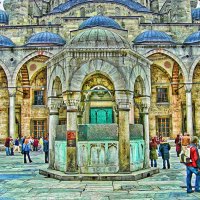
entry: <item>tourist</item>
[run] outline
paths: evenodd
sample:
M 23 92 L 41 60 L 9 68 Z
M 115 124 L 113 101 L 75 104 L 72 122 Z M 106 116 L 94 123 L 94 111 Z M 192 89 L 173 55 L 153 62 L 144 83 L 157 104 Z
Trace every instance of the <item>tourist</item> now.
M 13 156 L 14 154 L 14 144 L 13 139 L 14 138 L 10 137 L 10 143 L 9 144 L 11 152 L 10 155 Z
M 153 139 L 152 137 L 152 141 L 150 143 L 150 153 L 151 167 L 157 167 L 157 158 L 158 160 L 157 151 L 157 144 L 154 137 Z
M 33 151 L 38 151 L 38 147 L 39 141 L 36 137 L 33 142 Z
M 178 134 L 175 140 L 176 148 L 177 156 L 178 158 L 181 152 L 181 139 L 179 134 Z
M 14 145 L 14 153 L 17 149 L 18 154 L 20 152 L 19 143 L 19 139 L 18 136 L 15 140 Z
M 185 132 L 183 137 L 182 138 L 181 143 L 182 149 L 188 148 L 186 147 L 189 145 L 190 145 L 191 138 L 190 140 L 190 134 L 189 134 Z
M 40 147 L 40 151 L 44 152 L 43 151 L 43 138 L 42 136 L 39 140 Z
M 30 152 L 31 148 L 30 144 L 29 139 L 25 139 L 23 146 L 24 159 L 24 163 L 27 163 L 26 158 L 26 154 L 28 158 L 30 163 L 32 162 L 31 158 L 30 157 Z
M 9 156 L 10 154 L 10 138 L 8 136 L 5 141 L 5 145 L 3 145 L 7 148 L 5 148 L 6 152 L 6 156 Z
M 45 153 L 45 163 L 48 163 L 49 161 L 49 142 L 48 137 L 45 137 L 44 141 L 43 142 L 43 150 Z
M 191 182 L 193 172 L 196 176 L 195 187 L 195 192 L 200 192 L 200 165 L 198 161 L 199 161 L 199 155 L 198 151 L 197 146 L 199 142 L 198 137 L 194 136 L 192 139 L 190 146 L 190 153 L 191 163 L 187 163 L 186 166 L 186 170 L 187 178 L 186 176 L 187 189 L 187 193 L 191 193 L 193 192 Z
M 171 148 L 169 143 L 164 139 L 163 138 L 163 142 L 160 143 L 160 147 L 159 148 L 163 161 L 163 169 L 166 169 L 166 163 L 167 161 L 167 166 L 169 170 L 170 168 L 170 163 L 169 158 L 170 160 L 170 154 L 169 152 Z

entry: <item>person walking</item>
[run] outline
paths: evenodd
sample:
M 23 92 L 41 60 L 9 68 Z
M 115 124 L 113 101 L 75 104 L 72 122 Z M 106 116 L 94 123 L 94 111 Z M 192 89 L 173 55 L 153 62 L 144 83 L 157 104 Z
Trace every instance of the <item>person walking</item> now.
M 38 147 L 39 141 L 36 137 L 33 142 L 33 151 L 38 151 Z
M 20 152 L 19 143 L 19 139 L 18 136 L 15 140 L 14 145 L 14 153 L 17 149 L 18 154 Z
M 181 139 L 179 134 L 178 134 L 175 140 L 176 148 L 177 156 L 178 158 L 181 152 Z
M 152 142 L 151 140 L 149 147 L 150 145 L 150 153 L 151 167 L 157 167 L 157 161 L 158 157 L 157 152 L 157 144 L 155 138 L 152 138 Z
M 187 189 L 187 193 L 191 193 L 194 192 L 192 189 L 191 181 L 192 177 L 192 174 L 195 174 L 196 176 L 195 187 L 195 192 L 199 192 L 200 192 L 200 166 L 199 155 L 198 151 L 197 146 L 199 142 L 198 137 L 194 136 L 191 141 L 190 148 L 190 155 L 191 161 L 190 163 L 186 163 L 186 177 Z
M 31 146 L 30 145 L 29 139 L 25 139 L 25 141 L 23 145 L 24 159 L 24 163 L 27 163 L 26 158 L 26 154 L 28 158 L 30 163 L 32 162 L 31 158 L 30 157 Z
M 170 154 L 169 152 L 171 148 L 170 144 L 164 139 L 163 138 L 163 142 L 160 143 L 160 147 L 159 148 L 163 161 L 163 169 L 166 169 L 166 161 L 167 163 L 167 168 L 170 169 L 170 163 L 169 158 L 170 160 Z
M 43 150 L 45 153 L 45 163 L 48 163 L 49 161 L 49 141 L 47 137 L 46 136 L 43 142 Z

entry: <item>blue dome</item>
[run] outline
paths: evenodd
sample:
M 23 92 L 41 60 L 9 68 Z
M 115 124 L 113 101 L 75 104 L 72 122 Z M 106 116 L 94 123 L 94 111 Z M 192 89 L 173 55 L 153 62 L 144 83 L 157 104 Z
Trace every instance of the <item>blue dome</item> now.
M 195 8 L 197 9 L 192 9 L 192 19 L 195 20 L 200 20 L 200 8 Z
M 184 44 L 190 44 L 199 43 L 200 41 L 200 31 L 193 33 L 192 34 L 188 36 L 184 42 Z
M 89 28 L 98 26 L 103 27 L 111 28 L 116 29 L 121 29 L 120 25 L 112 19 L 108 17 L 100 15 L 96 16 L 95 16 L 88 19 L 82 23 L 79 27 L 79 29 Z
M 146 31 L 137 36 L 133 42 L 136 44 L 145 43 L 150 43 L 154 42 L 159 43 L 174 43 L 174 42 L 170 36 L 164 32 L 152 30 L 147 30 L 149 31 Z
M 143 12 L 150 12 L 150 10 L 144 6 L 139 3 L 132 0 L 98 0 L 94 1 L 90 0 L 70 0 L 65 3 L 61 4 L 53 9 L 51 12 L 52 14 L 57 13 L 65 12 L 71 9 L 76 6 L 83 4 L 90 3 L 114 3 L 125 6 L 130 9 L 134 11 Z
M 41 45 L 64 45 L 66 43 L 64 39 L 60 36 L 57 34 L 49 32 L 39 32 L 41 33 L 37 33 L 33 35 L 29 38 L 27 43 L 26 44 L 26 45 L 33 46 L 38 45 L 36 46 Z
M 9 21 L 7 13 L 3 10 L 0 10 L 0 23 L 3 24 L 8 24 L 8 20 Z
M 0 47 L 14 47 L 15 45 L 10 39 L 2 35 L 0 35 Z

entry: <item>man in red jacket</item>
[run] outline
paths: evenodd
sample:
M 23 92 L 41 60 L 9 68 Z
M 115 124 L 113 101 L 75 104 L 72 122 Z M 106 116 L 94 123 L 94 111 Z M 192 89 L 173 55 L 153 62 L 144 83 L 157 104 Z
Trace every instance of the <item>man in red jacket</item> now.
M 196 176 L 195 187 L 195 193 L 196 192 L 200 192 L 200 187 L 199 189 L 200 183 L 200 167 L 198 162 L 199 156 L 199 155 L 198 151 L 197 146 L 199 142 L 198 137 L 194 136 L 192 139 L 190 146 L 190 154 L 191 162 L 187 164 L 186 165 L 187 179 L 186 177 L 187 189 L 187 193 L 191 193 L 194 192 L 192 189 L 191 180 L 193 172 Z

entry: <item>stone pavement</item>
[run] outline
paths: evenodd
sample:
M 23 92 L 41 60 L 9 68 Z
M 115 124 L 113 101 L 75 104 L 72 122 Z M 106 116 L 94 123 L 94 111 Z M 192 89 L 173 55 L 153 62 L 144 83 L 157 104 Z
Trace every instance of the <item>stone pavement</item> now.
M 94 181 L 61 181 L 44 177 L 38 173 L 39 169 L 45 169 L 48 165 L 44 163 L 44 154 L 36 152 L 31 152 L 33 163 L 29 164 L 23 164 L 23 159 L 22 154 L 18 153 L 14 156 L 5 157 L 5 152 L 0 152 L 0 200 L 24 200 L 22 199 L 31 200 L 52 200 L 66 199 L 100 200 L 122 200 L 126 199 L 143 200 L 173 200 L 177 199 L 184 200 L 200 200 L 200 193 L 187 194 L 185 186 L 185 166 L 179 163 L 179 161 L 176 157 L 174 146 L 171 151 L 171 169 L 165 170 L 161 169 L 159 174 L 154 175 L 151 177 L 136 181 L 100 181 L 102 182 Z M 162 161 L 160 157 L 158 161 L 160 169 L 162 167 Z

